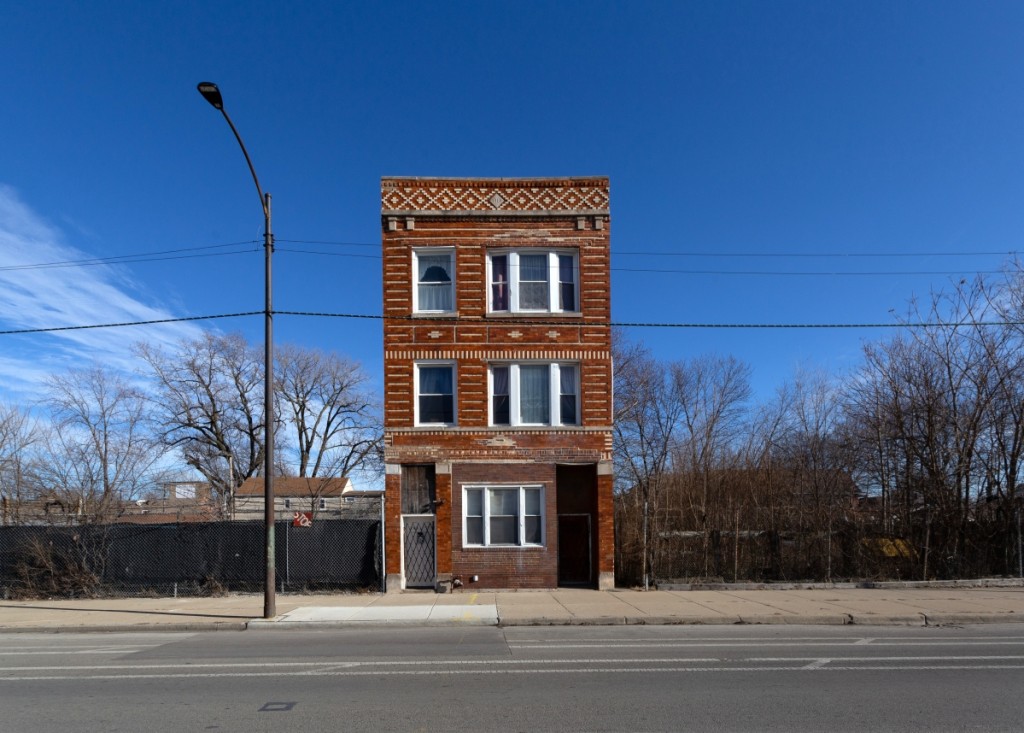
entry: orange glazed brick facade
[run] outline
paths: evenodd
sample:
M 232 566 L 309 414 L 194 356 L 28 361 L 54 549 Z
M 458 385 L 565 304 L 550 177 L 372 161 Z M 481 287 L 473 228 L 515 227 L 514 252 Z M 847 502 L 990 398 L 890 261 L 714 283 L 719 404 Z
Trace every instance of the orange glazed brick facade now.
M 388 591 L 418 587 L 459 590 L 577 586 L 608 588 L 614 584 L 614 541 L 612 489 L 612 369 L 610 339 L 609 185 L 608 178 L 468 179 L 397 178 L 382 178 L 385 385 L 385 561 Z

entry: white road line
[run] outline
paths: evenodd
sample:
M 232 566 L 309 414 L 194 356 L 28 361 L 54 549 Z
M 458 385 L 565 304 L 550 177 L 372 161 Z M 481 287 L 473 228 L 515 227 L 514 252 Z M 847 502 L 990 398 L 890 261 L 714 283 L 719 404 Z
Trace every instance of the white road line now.
M 96 649 L 48 651 L 0 651 L 0 657 L 12 656 L 75 655 L 100 654 L 126 654 L 142 652 L 149 648 L 119 648 L 117 649 Z
M 829 636 L 789 637 L 772 636 L 768 637 L 703 637 L 691 639 L 669 638 L 669 642 L 685 642 L 690 641 L 702 643 L 719 642 L 743 642 L 752 644 L 764 642 L 827 642 L 864 643 L 865 637 L 848 637 L 831 635 Z M 1017 643 L 1024 643 L 1024 635 L 988 636 L 957 636 L 958 641 L 941 639 L 927 639 L 923 634 L 918 636 L 898 636 L 870 637 L 871 643 L 904 643 L 908 644 L 951 643 L 967 642 L 976 640 L 991 643 L 1006 641 Z M 667 638 L 659 636 L 650 637 L 611 637 L 594 641 L 635 643 L 663 641 Z M 510 639 L 510 643 L 571 643 L 573 638 L 531 638 L 523 637 Z M 927 634 L 937 634 L 936 628 L 927 630 Z
M 740 672 L 751 673 L 780 672 L 885 671 L 894 672 L 917 671 L 1024 670 L 1024 665 L 934 665 L 896 666 L 827 666 L 812 667 L 674 667 L 624 667 L 557 669 L 539 668 L 462 670 L 456 669 L 412 670 L 330 670 L 321 672 L 321 676 L 347 677 L 386 676 L 463 675 L 566 674 L 663 674 L 667 672 L 678 673 L 731 673 Z M 274 678 L 308 676 L 306 672 L 228 672 L 212 673 L 141 675 L 122 674 L 116 675 L 0 677 L 0 682 L 34 681 L 135 680 L 209 678 Z
M 85 670 L 153 670 L 185 668 L 190 669 L 225 669 L 313 667 L 326 668 L 342 666 L 351 667 L 482 666 L 520 666 L 530 664 L 596 664 L 613 663 L 617 664 L 686 663 L 713 663 L 723 661 L 718 658 L 678 658 L 655 660 L 646 657 L 635 659 L 516 659 L 446 660 L 330 661 L 240 663 L 192 663 L 79 665 L 8 667 L 0 671 Z
M 812 670 L 821 668 L 833 661 L 832 659 L 818 659 L 806 665 L 801 668 L 807 670 Z M 842 661 L 846 661 L 845 659 Z
M 1011 661 L 1024 660 L 1024 656 L 958 656 L 896 656 L 888 657 L 876 656 L 854 657 L 844 656 L 836 659 L 843 662 L 862 661 L 880 662 L 885 661 L 933 661 L 937 660 L 964 661 L 971 661 L 980 660 L 984 661 L 999 660 Z M 807 658 L 793 657 L 745 657 L 743 661 L 754 662 L 775 662 L 790 661 L 797 662 L 818 659 L 814 657 Z
M 568 643 L 548 644 L 520 643 L 512 642 L 507 645 L 512 649 L 526 649 L 599 648 L 687 648 L 710 647 L 830 647 L 834 646 L 847 647 L 858 645 L 855 641 L 827 641 L 796 644 L 788 642 L 758 642 L 754 644 L 741 641 L 723 642 L 711 642 L 665 641 L 667 642 L 615 643 Z M 934 641 L 922 642 L 916 644 L 906 643 L 871 642 L 871 647 L 912 646 L 1014 646 L 1024 645 L 1024 639 L 1011 642 L 1003 641 L 981 642 Z

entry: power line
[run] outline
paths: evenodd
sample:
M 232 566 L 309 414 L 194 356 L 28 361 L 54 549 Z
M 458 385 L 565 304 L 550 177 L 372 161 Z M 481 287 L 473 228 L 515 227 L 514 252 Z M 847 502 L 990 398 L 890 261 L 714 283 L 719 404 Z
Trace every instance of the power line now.
M 932 275 L 947 275 L 962 276 L 968 274 L 974 275 L 985 274 L 1001 274 L 1001 270 L 953 271 L 746 271 L 724 270 L 694 270 L 651 268 L 621 268 L 611 267 L 611 271 L 620 272 L 667 274 L 704 275 L 726 276 L 730 275 L 743 276 L 814 276 L 821 277 L 844 276 L 909 276 Z
M 852 253 L 830 252 L 802 253 L 798 252 L 780 253 L 749 252 L 745 253 L 725 252 L 685 252 L 651 251 L 647 252 L 637 251 L 621 251 L 612 249 L 611 254 L 638 256 L 747 258 L 899 258 L 922 257 L 956 257 L 979 256 L 1016 256 L 1020 253 L 1016 250 L 985 252 L 976 251 L 970 252 L 918 252 Z
M 840 324 L 835 323 L 817 324 L 787 324 L 743 323 L 739 324 L 719 323 L 624 322 L 616 321 L 602 322 L 588 321 L 582 324 L 578 321 L 545 320 L 537 322 L 544 326 L 591 326 L 700 329 L 846 329 L 869 328 L 929 328 L 970 326 L 975 327 L 1016 326 L 1024 325 L 1022 321 L 1011 321 L 932 323 L 928 322 L 866 323 Z M 440 316 L 428 317 L 416 315 L 404 316 L 389 316 L 372 314 L 290 311 L 274 311 L 274 315 L 280 315 L 402 321 L 407 322 L 436 322 L 481 324 L 482 320 Z
M 192 252 L 254 244 L 258 244 L 254 241 L 245 241 L 225 244 L 186 248 L 95 258 L 18 265 L 0 266 L 0 271 L 13 271 L 101 265 L 110 264 L 126 264 L 140 262 L 234 255 L 255 251 L 250 249 L 233 252 L 204 254 L 180 255 L 175 253 Z M 177 255 L 175 256 L 158 256 L 160 255 Z
M 11 330 L 0 331 L 0 335 L 44 333 L 79 330 L 136 326 L 219 319 L 237 317 L 257 315 L 263 315 L 265 311 L 251 311 L 226 314 L 207 315 L 125 322 L 40 328 Z
M 324 256 L 341 257 L 360 258 L 380 260 L 382 259 L 380 255 L 374 255 L 351 253 L 329 252 L 320 252 L 316 251 L 287 248 L 275 247 L 275 252 L 299 253 L 304 254 L 311 254 Z M 276 240 L 280 242 L 285 240 Z
M 381 243 L 356 242 L 321 240 L 285 239 L 275 238 L 275 242 L 282 242 L 298 244 L 313 244 L 334 246 L 380 247 Z
M 853 252 L 820 252 L 812 253 L 790 252 L 731 252 L 627 251 L 612 249 L 610 254 L 614 256 L 686 257 L 697 258 L 775 258 L 836 258 L 843 259 L 866 258 L 882 258 L 1000 256 L 1015 257 L 1020 254 L 1018 250 L 974 252 L 895 252 L 875 253 Z M 127 264 L 240 254 L 244 254 L 259 249 L 247 249 L 223 254 L 185 255 L 180 253 L 194 252 L 247 245 L 260 245 L 255 239 L 240 242 L 118 255 L 113 256 L 17 265 L 0 266 L 0 272 L 112 264 Z M 958 275 L 964 273 L 948 271 L 894 271 L 838 272 L 687 270 L 659 268 L 626 268 L 612 267 L 612 271 L 628 272 L 726 276 L 730 275 L 751 276 L 825 276 Z M 277 243 L 304 244 L 344 247 L 380 247 L 379 243 L 331 240 L 287 239 L 274 238 Z M 283 252 L 339 257 L 381 259 L 381 255 L 369 255 L 286 248 L 277 248 Z M 978 271 L 973 274 L 998 274 L 998 271 Z
M 941 322 L 853 323 L 706 323 L 684 322 L 639 322 L 617 321 L 602 322 L 588 321 L 583 325 L 631 328 L 716 329 L 777 329 L 781 330 L 816 329 L 851 329 L 980 327 L 1023 326 L 1024 321 L 965 321 L 945 323 Z M 243 312 L 138 321 L 0 331 L 0 335 L 40 333 L 149 325 L 264 315 L 264 311 Z M 362 314 L 276 310 L 271 315 L 337 318 L 384 321 L 466 323 L 480 324 L 481 320 L 439 316 L 387 316 L 380 314 Z M 539 322 L 545 326 L 581 326 L 579 321 L 545 320 Z

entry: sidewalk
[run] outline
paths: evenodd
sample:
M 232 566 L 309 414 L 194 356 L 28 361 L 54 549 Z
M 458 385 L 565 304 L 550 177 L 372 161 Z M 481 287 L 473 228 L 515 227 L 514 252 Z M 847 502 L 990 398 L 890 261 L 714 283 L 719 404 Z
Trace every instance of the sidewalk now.
M 277 618 L 262 620 L 263 595 L 231 595 L 207 598 L 139 598 L 87 600 L 0 601 L 0 632 L 179 631 L 349 627 L 363 625 L 503 625 L 741 624 L 932 625 L 1024 622 L 1024 586 L 1014 583 L 992 587 L 891 587 L 877 588 L 827 587 L 772 589 L 660 590 L 654 591 L 561 589 L 549 591 L 432 593 L 410 592 L 395 594 L 277 595 Z

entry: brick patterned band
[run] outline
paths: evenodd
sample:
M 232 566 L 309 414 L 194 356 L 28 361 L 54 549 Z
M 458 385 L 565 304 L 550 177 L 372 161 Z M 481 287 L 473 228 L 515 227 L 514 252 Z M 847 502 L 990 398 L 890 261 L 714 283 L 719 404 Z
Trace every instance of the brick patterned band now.
M 607 178 L 529 179 L 504 180 L 500 179 L 479 179 L 453 180 L 385 178 L 382 182 L 382 213 L 457 212 L 553 212 L 607 214 L 609 203 L 609 184 Z

